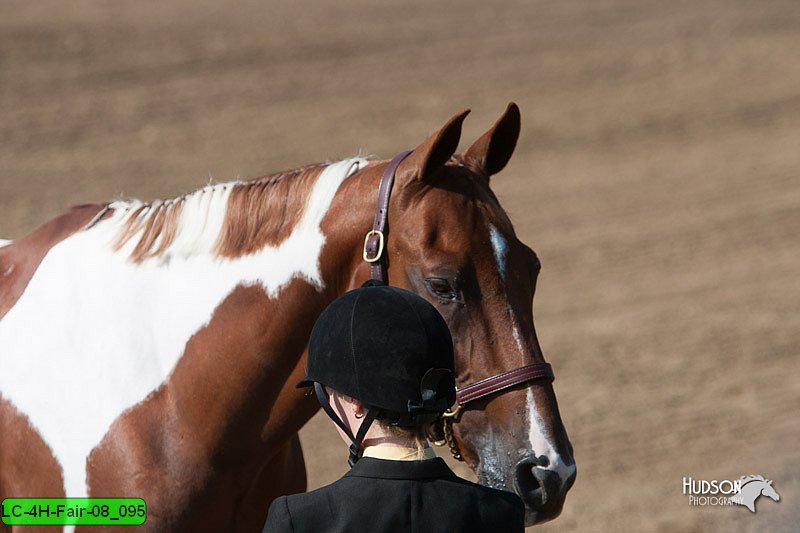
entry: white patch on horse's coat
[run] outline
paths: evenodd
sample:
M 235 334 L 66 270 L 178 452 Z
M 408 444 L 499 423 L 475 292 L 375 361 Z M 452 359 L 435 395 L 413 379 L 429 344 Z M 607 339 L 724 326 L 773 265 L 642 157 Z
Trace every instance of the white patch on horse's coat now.
M 559 476 L 563 485 L 567 479 L 575 474 L 576 468 L 575 464 L 567 465 L 563 460 L 552 444 L 552 436 L 548 433 L 544 424 L 538 412 L 533 392 L 530 386 L 527 390 L 527 399 L 529 430 L 529 438 L 531 449 L 536 456 L 546 456 L 550 464 L 543 468 L 554 472 Z
M 233 259 L 216 257 L 212 252 L 224 218 L 229 186 L 187 196 L 181 222 L 183 231 L 167 251 L 169 258 L 149 258 L 137 264 L 128 260 L 135 238 L 115 253 L 112 245 L 132 203 L 112 205 L 115 213 L 86 231 L 78 232 L 54 246 L 44 258 L 21 297 L 0 322 L 0 394 L 25 415 L 44 440 L 63 469 L 64 486 L 67 497 L 87 496 L 86 464 L 89 454 L 102 440 L 112 423 L 124 412 L 138 404 L 164 384 L 183 354 L 187 341 L 210 320 L 216 307 L 239 285 L 260 285 L 272 299 L 294 278 L 303 278 L 322 290 L 319 258 L 325 239 L 319 226 L 341 183 L 367 161 L 355 158 L 328 165 L 316 180 L 303 215 L 288 238 L 277 247 L 267 246 L 255 254 Z
M 495 259 L 501 279 L 505 282 L 506 276 L 506 258 L 508 250 L 508 245 L 506 240 L 496 227 L 490 223 L 489 227 L 490 231 L 490 238 Z

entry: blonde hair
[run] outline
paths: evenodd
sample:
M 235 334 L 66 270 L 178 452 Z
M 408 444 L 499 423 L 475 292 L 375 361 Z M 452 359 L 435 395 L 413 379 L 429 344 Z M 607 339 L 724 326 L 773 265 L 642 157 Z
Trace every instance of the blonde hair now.
M 409 441 L 414 443 L 417 453 L 417 459 L 421 459 L 424 457 L 425 449 L 427 447 L 427 438 L 429 422 L 415 427 L 400 427 L 377 419 L 374 424 L 378 425 L 383 432 L 389 435 Z

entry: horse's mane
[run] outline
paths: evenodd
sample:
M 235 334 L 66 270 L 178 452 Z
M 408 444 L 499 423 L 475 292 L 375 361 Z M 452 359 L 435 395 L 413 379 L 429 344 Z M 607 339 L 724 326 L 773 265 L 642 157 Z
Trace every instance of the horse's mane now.
M 316 164 L 250 180 L 213 184 L 173 199 L 142 202 L 137 200 L 112 202 L 108 207 L 115 212 L 111 218 L 120 226 L 114 244 L 118 252 L 131 242 L 135 242 L 129 257 L 134 263 L 168 254 L 186 256 L 206 253 L 219 257 L 234 257 L 253 253 L 268 244 L 277 244 L 287 237 L 301 217 L 310 191 L 315 181 L 327 164 Z
M 750 475 L 746 476 L 742 476 L 740 479 L 741 485 L 743 486 L 753 481 L 762 481 L 766 482 L 767 480 L 761 475 Z

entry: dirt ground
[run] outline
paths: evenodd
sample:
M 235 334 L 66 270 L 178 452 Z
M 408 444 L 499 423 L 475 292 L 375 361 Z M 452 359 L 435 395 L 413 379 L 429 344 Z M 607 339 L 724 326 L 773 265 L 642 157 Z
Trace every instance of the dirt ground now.
M 0 6 L 0 237 L 16 238 L 73 204 L 129 196 L 152 199 L 195 189 L 209 180 L 252 176 L 361 152 L 386 157 L 415 144 L 464 106 L 474 109 L 464 129 L 465 145 L 486 129 L 512 99 L 523 110 L 523 131 L 515 158 L 492 183 L 523 239 L 537 250 L 544 266 L 534 307 L 542 348 L 557 372 L 556 391 L 578 462 L 578 478 L 560 518 L 536 531 L 796 531 L 800 522 L 800 103 L 800 5 L 795 1 L 639 1 L 466 3 L 456 1 L 384 3 L 352 0 L 304 3 L 182 1 L 178 2 L 5 1 Z M 782 498 L 778 504 L 762 497 L 755 515 L 743 508 L 690 507 L 682 490 L 682 477 L 721 479 L 756 473 L 769 477 Z M 317 416 L 302 432 L 312 488 L 328 482 L 345 471 L 345 450 L 326 421 Z

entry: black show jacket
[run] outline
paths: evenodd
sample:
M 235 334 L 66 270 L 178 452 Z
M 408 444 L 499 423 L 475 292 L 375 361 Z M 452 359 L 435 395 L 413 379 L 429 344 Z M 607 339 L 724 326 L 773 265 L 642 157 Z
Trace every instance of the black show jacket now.
M 524 505 L 516 494 L 482 486 L 457 477 L 441 458 L 418 461 L 397 461 L 364 457 L 345 476 L 331 484 L 311 492 L 280 497 L 272 502 L 263 533 L 343 533 L 416 532 L 425 533 L 448 532 L 522 532 L 524 528 Z

